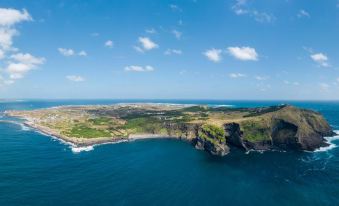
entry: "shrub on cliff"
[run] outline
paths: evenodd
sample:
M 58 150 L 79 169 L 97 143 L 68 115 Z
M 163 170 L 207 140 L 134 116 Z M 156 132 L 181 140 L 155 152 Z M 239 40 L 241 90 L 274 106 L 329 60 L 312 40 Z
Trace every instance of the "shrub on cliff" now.
M 217 126 L 209 124 L 204 124 L 201 128 L 201 132 L 200 130 L 199 135 L 201 138 L 208 139 L 221 142 L 222 143 L 224 143 L 226 141 L 225 136 L 225 131 L 221 128 Z

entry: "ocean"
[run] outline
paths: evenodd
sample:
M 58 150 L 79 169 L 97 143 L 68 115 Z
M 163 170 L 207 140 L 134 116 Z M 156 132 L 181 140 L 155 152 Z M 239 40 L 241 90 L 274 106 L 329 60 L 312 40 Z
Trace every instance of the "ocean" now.
M 216 157 L 195 149 L 189 143 L 171 139 L 152 139 L 102 145 L 81 149 L 76 149 L 60 141 L 44 135 L 32 129 L 25 127 L 19 123 L 0 123 L 0 206 L 31 206 L 106 205 L 186 205 L 292 205 L 339 205 L 339 146 L 339 136 L 330 138 L 331 146 L 321 149 L 316 152 L 246 152 L 231 147 L 231 153 L 224 157 Z M 12 119 L 2 115 L 5 110 L 37 109 L 63 105 L 110 104 L 126 102 L 143 102 L 185 104 L 203 104 L 213 106 L 251 107 L 275 105 L 285 103 L 321 112 L 329 122 L 334 130 L 339 130 L 339 102 L 331 101 L 243 101 L 199 100 L 17 100 L 15 101 L 0 101 L 0 119 Z

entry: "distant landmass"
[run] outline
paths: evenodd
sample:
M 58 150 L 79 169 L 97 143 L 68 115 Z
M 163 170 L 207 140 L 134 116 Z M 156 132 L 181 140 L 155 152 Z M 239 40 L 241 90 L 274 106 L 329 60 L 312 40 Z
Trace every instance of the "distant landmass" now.
M 224 156 L 229 153 L 231 145 L 246 150 L 270 150 L 274 149 L 283 150 L 304 150 L 311 151 L 327 145 L 324 137 L 335 135 L 331 127 L 320 113 L 287 105 L 282 105 L 269 107 L 251 108 L 211 107 L 200 105 L 191 106 L 168 104 L 118 104 L 116 105 L 86 106 L 63 106 L 36 110 L 14 111 L 6 111 L 7 115 L 25 119 L 25 124 L 42 132 L 56 137 L 80 147 L 112 142 L 125 141 L 146 138 L 176 138 L 190 142 L 195 148 L 204 150 L 214 155 Z

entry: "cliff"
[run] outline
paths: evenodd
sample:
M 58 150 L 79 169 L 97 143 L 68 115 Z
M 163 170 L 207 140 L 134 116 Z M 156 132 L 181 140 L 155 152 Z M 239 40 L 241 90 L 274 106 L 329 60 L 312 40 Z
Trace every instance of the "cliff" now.
M 312 151 L 320 147 L 326 146 L 327 144 L 324 139 L 325 136 L 333 136 L 334 134 L 330 126 L 321 114 L 313 111 L 298 108 L 291 106 L 285 106 L 276 111 L 263 114 L 258 114 L 257 118 L 246 121 L 241 121 L 237 123 L 225 124 L 224 126 L 227 136 L 228 143 L 243 148 L 247 150 L 252 149 L 259 149 L 263 150 L 274 149 L 292 149 Z
M 172 126 L 167 125 L 168 134 L 175 134 L 180 138 L 192 140 L 192 142 L 196 148 L 206 150 L 212 154 L 222 156 L 229 153 L 229 146 L 233 146 L 248 150 L 270 150 L 274 149 L 287 150 L 301 150 L 312 151 L 321 147 L 328 145 L 323 137 L 334 135 L 332 129 L 328 123 L 320 113 L 291 106 L 280 106 L 278 107 L 273 107 L 250 109 L 252 111 L 242 119 L 231 120 L 220 127 L 207 124 L 195 124 L 185 123 L 181 125 L 182 131 L 176 126 Z M 218 132 L 210 132 L 214 130 Z
M 223 107 L 215 108 L 204 106 L 192 106 L 141 104 L 124 104 L 122 105 L 86 106 L 62 107 L 28 111 L 7 111 L 8 115 L 24 118 L 27 124 L 42 131 L 77 145 L 89 145 L 99 143 L 135 139 L 138 135 L 144 137 L 148 135 L 155 137 L 174 137 L 191 142 L 198 149 L 204 150 L 214 155 L 224 156 L 229 153 L 231 145 L 246 150 L 261 150 L 282 149 L 305 150 L 312 151 L 327 144 L 323 137 L 334 135 L 330 126 L 321 114 L 313 111 L 286 105 L 258 108 L 231 108 Z

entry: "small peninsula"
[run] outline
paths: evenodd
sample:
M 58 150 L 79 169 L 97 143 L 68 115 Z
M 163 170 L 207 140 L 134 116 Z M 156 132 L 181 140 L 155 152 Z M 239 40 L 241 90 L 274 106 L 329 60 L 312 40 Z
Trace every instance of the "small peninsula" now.
M 78 146 L 88 146 L 98 144 L 146 138 L 175 138 L 188 141 L 196 148 L 206 151 L 214 155 L 223 156 L 229 153 L 231 145 L 246 150 L 270 150 L 274 149 L 287 150 L 304 150 L 311 151 L 327 145 L 324 137 L 334 135 L 331 127 L 320 113 L 287 105 L 253 108 L 210 107 L 201 105 L 192 106 L 163 104 L 118 104 L 116 105 L 79 106 L 66 106 L 35 110 L 15 111 L 6 111 L 6 115 L 24 119 L 26 125 L 36 129 L 46 134 L 51 135 Z

